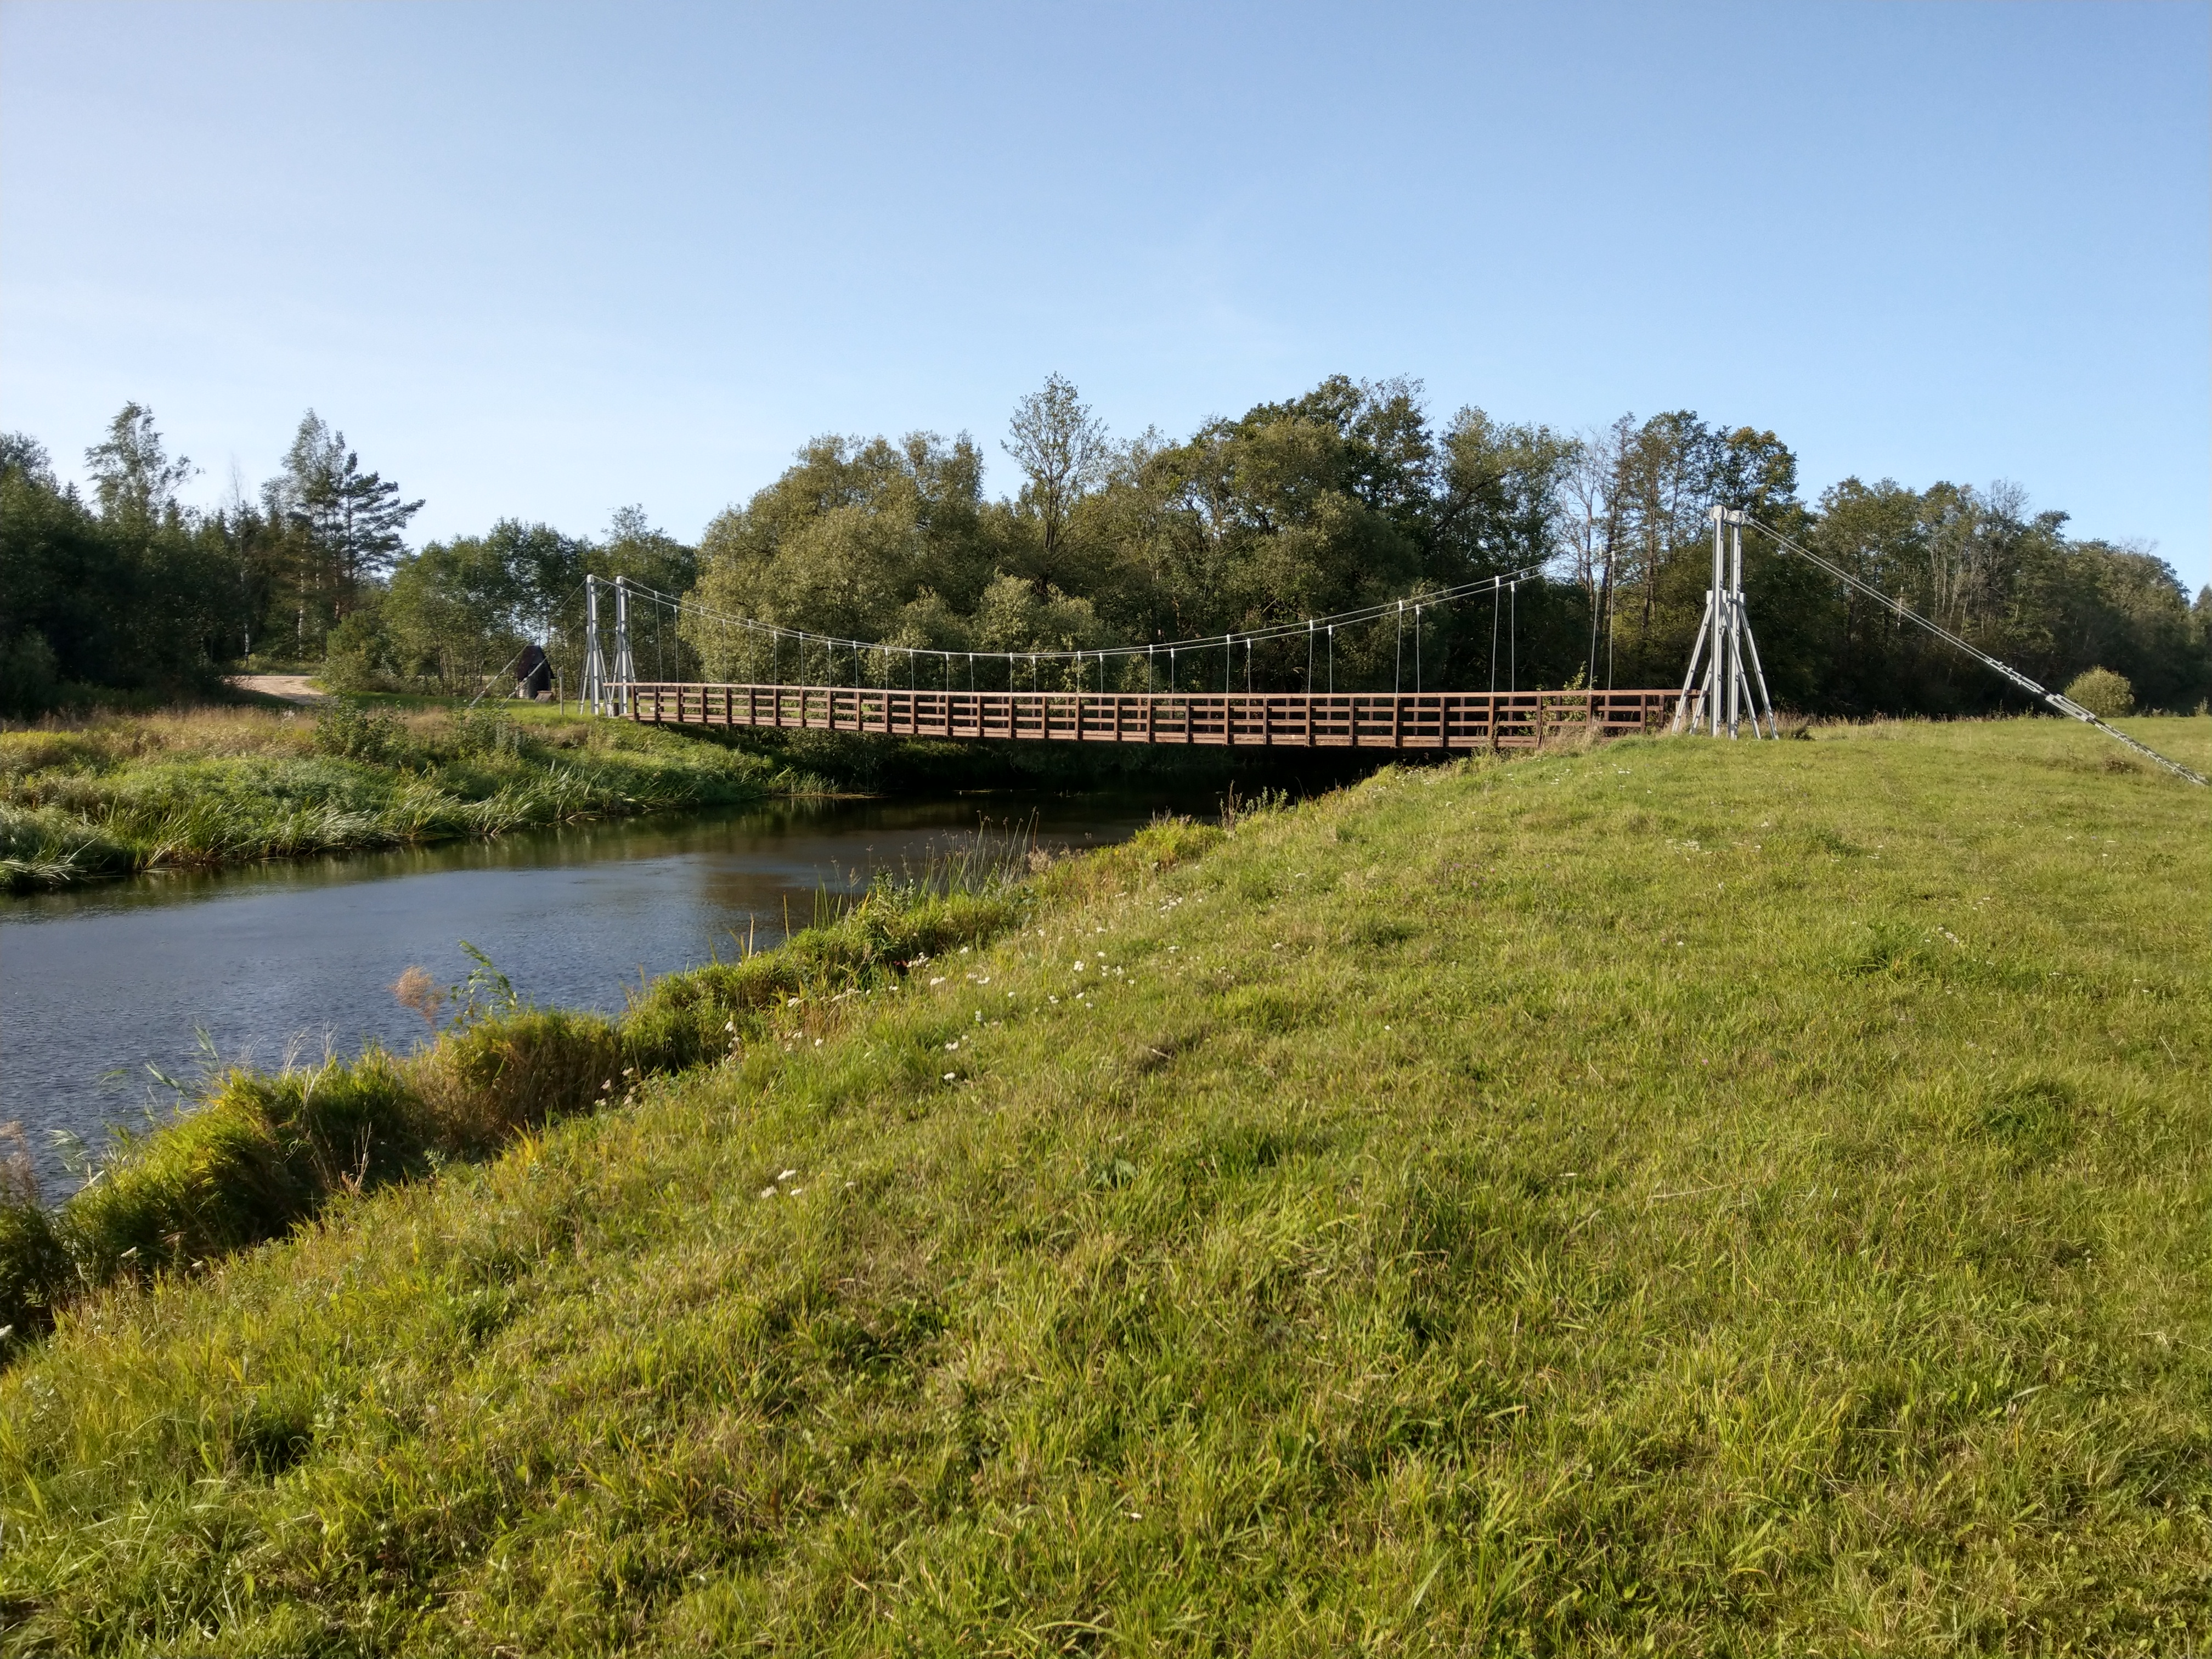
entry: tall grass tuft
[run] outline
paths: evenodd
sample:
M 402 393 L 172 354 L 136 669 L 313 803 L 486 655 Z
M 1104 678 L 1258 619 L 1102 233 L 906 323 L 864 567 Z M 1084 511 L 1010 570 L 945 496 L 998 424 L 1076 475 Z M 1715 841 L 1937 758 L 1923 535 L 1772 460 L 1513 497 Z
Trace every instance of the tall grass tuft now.
M 129 874 L 139 865 L 135 850 L 58 806 L 19 807 L 0 800 L 0 888 L 62 887 L 79 882 Z
M 19 1340 L 45 1330 L 51 1323 L 54 1303 L 66 1286 L 71 1262 L 50 1212 L 42 1206 L 35 1165 L 24 1142 L 20 1123 L 0 1124 L 0 1356 L 4 1356 Z
M 334 1192 L 362 1190 L 420 1170 L 430 1144 L 418 1091 L 405 1064 L 374 1048 L 352 1062 L 331 1061 L 272 1074 L 234 1068 L 214 1079 L 196 1108 L 166 1126 L 123 1141 L 58 1212 L 58 1230 L 79 1279 L 88 1286 L 199 1263 L 279 1235 L 316 1212 Z

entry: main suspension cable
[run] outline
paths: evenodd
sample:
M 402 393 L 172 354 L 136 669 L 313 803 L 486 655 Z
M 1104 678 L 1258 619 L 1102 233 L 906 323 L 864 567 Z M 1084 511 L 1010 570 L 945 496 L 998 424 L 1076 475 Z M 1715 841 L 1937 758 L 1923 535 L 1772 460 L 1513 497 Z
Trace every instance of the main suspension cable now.
M 1086 657 L 1097 657 L 1102 678 L 1107 657 L 1126 659 L 1168 648 L 1173 655 L 1183 650 L 1224 648 L 1225 655 L 1241 642 L 1249 653 L 1254 644 L 1289 638 L 1325 627 L 1333 635 L 1335 629 L 1397 617 L 1401 629 L 1404 607 L 1417 601 L 1422 608 L 1440 605 L 1484 594 L 1494 594 L 1539 576 L 1546 567 L 1540 562 L 1480 580 L 1427 592 L 1407 599 L 1389 599 L 1327 616 L 1274 623 L 1218 636 L 1195 636 L 1173 641 L 1089 649 L 1025 651 L 1016 654 L 1028 658 L 1036 678 L 1042 663 L 1079 662 Z M 651 604 L 722 625 L 771 636 L 779 653 L 782 639 L 793 639 L 803 656 L 808 645 L 818 645 L 828 653 L 885 649 L 878 643 L 822 634 L 715 611 L 687 596 L 671 594 L 625 578 L 624 584 L 632 595 Z M 908 653 L 935 654 L 947 668 L 959 652 L 925 647 L 904 647 Z
M 2187 781 L 2201 787 L 2208 786 L 2207 778 L 2142 743 L 2063 694 L 2055 692 L 1887 594 L 1856 574 L 1802 546 L 1773 527 L 1747 515 L 1746 522 L 1768 534 L 1779 546 L 1801 556 L 1814 566 L 1884 606 L 1899 617 L 1911 622 L 1982 664 L 2057 712 L 2093 726 Z

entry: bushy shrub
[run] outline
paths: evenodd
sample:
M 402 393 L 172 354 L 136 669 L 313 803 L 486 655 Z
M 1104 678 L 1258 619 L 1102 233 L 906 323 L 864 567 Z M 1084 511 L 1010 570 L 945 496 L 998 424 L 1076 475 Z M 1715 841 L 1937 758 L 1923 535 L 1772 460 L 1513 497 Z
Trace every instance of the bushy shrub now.
M 55 1227 L 52 1216 L 35 1201 L 0 1197 L 0 1355 L 3 1355 L 18 1341 L 43 1334 L 52 1325 L 54 1307 L 70 1279 L 70 1260 Z
M 2065 696 L 2100 718 L 2110 719 L 2129 715 L 2136 712 L 2132 686 L 2125 677 L 2100 666 L 2094 667 L 2075 678 L 2066 688 Z
M 907 963 L 987 939 L 1018 921 L 1028 899 L 1023 891 L 1002 885 L 980 892 L 916 897 L 886 888 L 872 892 L 831 925 L 799 933 L 783 948 L 732 963 L 717 963 L 663 977 L 635 1000 L 621 1023 L 624 1051 L 641 1072 L 682 1069 L 714 1060 L 744 1036 L 760 1014 L 791 995 L 830 995 L 898 974 Z
M 372 611 L 356 611 L 342 618 L 326 637 L 326 656 L 321 674 L 324 684 L 334 691 L 364 691 L 376 688 L 388 650 L 380 623 Z
M 1146 870 L 1165 870 L 1203 856 L 1224 838 L 1222 830 L 1200 823 L 1187 817 L 1162 817 L 1154 820 L 1113 853 Z M 1277 797 L 1270 810 L 1280 808 L 1281 800 Z
M 406 729 L 393 714 L 373 710 L 356 702 L 341 701 L 325 705 L 317 714 L 314 737 L 315 748 L 324 754 L 373 763 L 388 763 L 404 749 L 407 740 Z

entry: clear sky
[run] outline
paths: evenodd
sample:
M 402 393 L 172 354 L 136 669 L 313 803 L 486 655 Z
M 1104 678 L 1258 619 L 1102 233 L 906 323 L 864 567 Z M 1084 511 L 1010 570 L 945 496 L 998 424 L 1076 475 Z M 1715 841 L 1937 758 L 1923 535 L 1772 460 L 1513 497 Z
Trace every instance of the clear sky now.
M 811 434 L 970 430 L 1007 481 L 998 444 L 1014 400 L 1059 370 L 1123 436 L 1155 423 L 1171 435 L 1337 373 L 1419 377 L 1439 419 L 1463 403 L 1571 429 L 1676 407 L 1778 431 L 1800 454 L 1808 493 L 1842 477 L 2016 481 L 2087 535 L 2153 539 L 2193 587 L 2212 577 L 2212 8 L 2202 3 L 1648 5 L 105 4 L 9 0 L 0 5 L 0 422 L 46 442 L 66 475 L 125 399 L 149 404 L 209 501 L 268 475 L 311 404 L 425 507 L 418 540 L 523 516 L 587 532 L 629 501 L 684 537 L 772 477 Z

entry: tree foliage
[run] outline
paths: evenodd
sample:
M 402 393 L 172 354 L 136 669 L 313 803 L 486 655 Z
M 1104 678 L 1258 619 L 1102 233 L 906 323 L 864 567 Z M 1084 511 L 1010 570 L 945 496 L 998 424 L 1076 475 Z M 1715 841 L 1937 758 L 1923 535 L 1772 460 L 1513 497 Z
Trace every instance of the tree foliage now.
M 108 519 L 161 519 L 174 507 L 177 489 L 198 471 L 184 456 L 170 460 L 150 411 L 135 402 L 127 404 L 111 423 L 107 439 L 85 452 L 100 514 Z
M 159 696 L 198 684 L 225 647 L 237 611 L 225 526 L 180 510 L 174 490 L 191 473 L 189 461 L 168 459 L 149 410 L 131 404 L 117 416 L 106 440 L 87 452 L 98 506 L 57 482 L 45 448 L 22 434 L 0 440 L 0 714 L 27 714 L 88 698 L 96 686 Z
M 1573 434 L 1465 407 L 1438 425 L 1414 380 L 1328 378 L 1301 395 L 1207 421 L 1181 441 L 1152 429 L 1119 442 L 1061 375 L 1018 403 L 1002 448 L 1018 471 L 1011 495 L 986 496 L 982 453 L 970 436 L 817 437 L 777 479 L 714 518 L 695 549 L 625 507 L 596 538 L 514 518 L 410 552 L 401 537 L 416 508 L 309 410 L 276 478 L 210 514 L 178 505 L 191 463 L 169 457 L 149 410 L 127 404 L 88 456 L 95 501 L 57 483 L 45 449 L 20 434 L 0 440 L 0 696 L 13 713 L 67 700 L 69 685 L 173 686 L 252 651 L 325 659 L 337 679 L 477 691 L 529 642 L 548 646 L 571 686 L 580 667 L 585 576 L 626 577 L 640 676 L 960 684 L 1404 689 L 1677 684 L 1710 585 L 1712 507 L 1739 507 L 2052 687 L 2099 667 L 2126 679 L 2139 707 L 2190 710 L 2212 695 L 2212 592 L 2191 603 L 2171 568 L 2148 548 L 2069 537 L 2063 513 L 2033 510 L 2020 488 L 1845 479 L 1806 501 L 1794 454 L 1773 431 L 1673 410 Z M 1971 713 L 2021 705 L 2018 692 L 1883 606 L 1846 590 L 1754 529 L 1744 546 L 1749 607 L 1777 701 L 1814 713 Z M 1226 635 L 1379 605 L 1382 621 L 1229 651 Z M 1492 599 L 1437 605 L 1438 590 L 1515 572 L 1522 578 Z M 686 594 L 710 612 L 785 629 L 781 639 L 676 612 L 663 597 Z M 792 631 L 866 645 L 800 646 Z M 1158 647 L 1101 664 L 1097 651 Z
M 1025 475 L 1018 503 L 1023 522 L 1035 526 L 1035 583 L 1042 593 L 1062 578 L 1061 564 L 1074 508 L 1103 478 L 1110 459 L 1106 428 L 1080 400 L 1074 386 L 1061 375 L 1052 374 L 1041 391 L 1019 400 L 1010 422 L 1010 436 L 1004 447 Z
M 702 542 L 698 599 L 711 610 L 797 629 L 979 659 L 980 684 L 1097 683 L 1280 687 L 1650 685 L 1678 682 L 1710 583 L 1712 507 L 1738 508 L 1841 562 L 1950 628 L 2053 685 L 2096 663 L 2119 665 L 2149 707 L 2191 708 L 2211 690 L 2205 599 L 2192 611 L 2171 568 L 2145 550 L 2067 538 L 2063 514 L 2031 514 L 2016 489 L 1843 482 L 1813 505 L 1800 498 L 1796 456 L 1773 431 L 1674 410 L 1576 435 L 1462 408 L 1440 430 L 1425 414 L 1418 382 L 1331 377 L 1302 396 L 1208 422 L 1181 442 L 1151 431 L 1117 445 L 1063 377 L 1017 404 L 1005 449 L 1021 471 L 1012 497 L 986 501 L 969 440 L 820 438 L 779 479 L 716 520 Z M 1808 712 L 1972 712 L 2017 702 L 2002 683 L 1887 611 L 1856 598 L 1754 532 L 1746 544 L 1746 584 L 1776 696 Z M 898 649 L 820 662 L 696 621 L 687 637 L 715 678 L 922 678 Z M 1197 640 L 1401 599 L 1403 618 L 1261 647 L 1249 660 L 1219 646 L 1033 671 L 1026 655 Z M 1541 571 L 1487 604 L 1424 605 L 1437 589 L 1534 568 Z M 964 677 L 964 659 L 926 672 Z
M 403 528 L 422 502 L 402 501 L 398 486 L 362 466 L 356 453 L 311 410 L 302 422 L 280 472 L 253 499 L 236 485 L 225 506 L 206 512 L 184 507 L 178 492 L 198 471 L 185 457 L 171 457 L 150 409 L 127 403 L 85 456 L 91 499 L 57 480 L 45 447 L 20 433 L 0 439 L 0 713 L 19 716 L 117 694 L 162 697 L 204 687 L 220 666 L 260 654 L 309 662 L 324 657 L 330 635 L 359 611 L 337 643 L 347 662 L 376 658 L 384 574 L 404 551 Z

